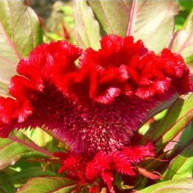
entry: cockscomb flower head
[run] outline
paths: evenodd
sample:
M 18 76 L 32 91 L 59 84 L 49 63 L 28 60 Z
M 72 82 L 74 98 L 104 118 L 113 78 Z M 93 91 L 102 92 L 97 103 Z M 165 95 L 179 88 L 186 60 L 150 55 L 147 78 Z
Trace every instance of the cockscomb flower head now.
M 114 192 L 113 186 L 113 182 L 115 174 L 122 174 L 131 176 L 135 176 L 136 172 L 140 172 L 137 165 L 147 157 L 154 156 L 154 148 L 151 142 L 140 144 L 136 138 L 139 127 L 144 121 L 149 111 L 161 103 L 170 99 L 175 95 L 180 94 L 184 94 L 192 90 L 192 84 L 190 78 L 190 71 L 186 66 L 181 56 L 173 53 L 169 50 L 165 49 L 158 55 L 146 48 L 141 40 L 134 42 L 133 37 L 129 36 L 124 38 L 114 35 L 109 35 L 102 38 L 101 43 L 101 48 L 97 51 L 90 48 L 83 50 L 64 41 L 53 43 L 40 45 L 31 52 L 28 57 L 21 60 L 17 67 L 18 74 L 11 78 L 9 87 L 10 97 L 6 98 L 0 97 L 0 136 L 7 137 L 13 129 L 33 128 L 40 127 L 48 131 L 62 141 L 64 141 L 70 148 L 69 153 L 58 153 L 54 154 L 61 159 L 63 164 L 59 172 L 66 171 L 66 175 L 73 179 L 78 180 L 83 183 L 91 183 L 90 192 L 93 192 L 98 189 L 100 183 L 106 184 L 110 192 Z

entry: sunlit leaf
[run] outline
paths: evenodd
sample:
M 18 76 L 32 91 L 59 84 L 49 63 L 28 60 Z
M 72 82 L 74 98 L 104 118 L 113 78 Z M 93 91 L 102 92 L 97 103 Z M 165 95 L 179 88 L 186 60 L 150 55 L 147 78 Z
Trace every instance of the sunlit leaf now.
M 172 36 L 174 28 L 174 17 L 178 12 L 178 7 L 175 1 L 153 1 L 145 0 L 135 1 L 137 0 L 130 1 L 121 0 L 117 1 L 88 1 L 88 2 L 97 18 L 101 26 L 102 35 L 111 33 L 123 36 L 129 35 L 133 35 L 137 39 L 142 39 L 148 48 L 158 52 L 164 47 L 168 45 Z
M 34 177 L 43 176 L 56 176 L 58 175 L 54 172 L 46 169 L 47 170 L 43 170 L 39 165 L 39 167 L 31 166 L 32 165 L 28 163 L 24 168 L 24 166 L 20 167 L 19 168 L 17 164 L 17 168 L 15 170 L 19 170 L 14 172 L 14 168 L 10 168 L 8 169 L 4 172 L 0 172 L 0 187 L 4 187 L 3 186 L 7 189 L 5 190 L 10 190 L 8 193 L 11 193 L 11 187 L 12 187 L 13 190 L 15 190 L 14 186 L 19 186 L 27 182 L 27 180 Z
M 192 132 L 193 134 L 193 129 L 192 124 L 190 124 L 180 137 L 179 142 L 175 145 L 174 149 L 170 153 L 168 157 L 168 159 L 171 159 L 173 157 L 163 176 L 167 179 L 174 179 L 179 178 L 192 177 L 193 161 L 193 137 Z
M 70 193 L 71 191 L 75 186 L 76 185 L 71 185 L 71 182 L 62 177 L 37 177 L 31 179 L 24 185 L 20 188 L 19 188 L 17 192 L 20 193 L 27 193 L 31 192 L 38 193 L 46 193 L 50 192 L 55 193 Z
M 163 102 L 154 108 L 148 113 L 146 118 L 145 121 L 146 121 L 153 117 L 164 110 L 165 110 L 171 107 L 176 100 L 177 100 L 177 96 L 174 96 L 171 100 L 164 102 Z
M 91 47 L 94 49 L 98 49 L 100 44 L 99 45 L 100 35 L 100 31 L 98 22 L 95 20 L 94 15 L 91 9 L 87 4 L 85 0 L 81 0 L 83 1 L 74 1 L 74 9 L 75 27 L 75 33 L 77 42 L 80 47 L 84 48 Z
M 28 138 L 24 134 L 17 132 L 16 136 L 10 136 L 9 139 L 4 139 L 0 138 L 0 170 L 6 169 L 5 168 L 13 165 L 19 160 L 22 158 L 28 158 L 32 156 L 39 157 L 52 156 L 52 154 L 43 149 L 38 146 Z
M 34 11 L 30 7 L 26 6 L 23 0 L 1 0 L 0 3 L 0 61 L 0 75 L 1 73 L 0 80 L 0 95 L 7 91 L 7 87 L 10 77 L 16 73 L 16 64 L 18 63 L 19 59 L 25 57 L 32 49 L 32 48 L 36 46 L 42 42 L 42 35 L 39 22 L 37 17 Z
M 125 1 L 121 0 L 117 1 L 89 1 L 90 0 L 87 1 L 96 16 L 97 19 L 101 25 L 102 29 L 102 34 L 115 34 L 119 35 L 124 36 L 126 35 L 129 18 L 129 15 L 131 11 L 132 1 Z
M 131 24 L 130 34 L 133 34 L 136 39 L 141 39 L 145 42 L 144 43 L 148 48 L 158 52 L 168 45 L 173 34 L 174 26 L 174 16 L 178 13 L 178 9 L 177 4 L 173 1 L 150 1 L 146 0 L 148 1 L 135 1 L 137 2 L 134 8 L 134 13 L 130 18 L 132 23 Z
M 42 147 L 46 147 L 48 144 L 49 143 L 52 141 L 52 137 L 45 132 L 45 131 L 40 128 L 37 128 L 33 130 L 29 129 L 24 131 L 24 135 L 25 134 L 33 141 L 39 146 Z
M 156 128 L 152 128 L 152 130 L 150 131 L 152 138 L 152 140 L 156 142 L 156 145 L 160 148 L 164 147 L 162 145 L 167 143 L 176 137 L 188 124 L 192 119 L 193 117 L 193 105 L 192 107 L 193 101 L 193 94 L 190 94 L 190 95 L 183 97 L 185 98 L 180 98 L 174 102 L 170 109 L 168 111 L 164 118 L 156 125 Z
M 58 147 L 59 143 L 54 137 L 53 135 L 52 137 L 50 133 L 50 135 L 42 129 L 41 128 L 37 128 L 32 130 L 30 129 L 28 129 L 24 131 L 21 131 L 26 135 L 34 142 L 39 146 L 44 148 L 50 152 L 60 151 L 61 149 Z
M 193 191 L 193 179 L 191 178 L 187 178 L 183 179 L 171 180 L 159 183 L 156 184 L 148 187 L 142 190 L 134 192 L 137 193 L 192 193 Z

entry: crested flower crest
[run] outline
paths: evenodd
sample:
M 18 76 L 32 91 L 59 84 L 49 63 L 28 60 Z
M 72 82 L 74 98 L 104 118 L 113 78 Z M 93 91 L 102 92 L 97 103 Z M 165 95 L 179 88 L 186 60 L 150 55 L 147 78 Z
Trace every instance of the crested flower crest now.
M 140 145 L 136 139 L 138 129 L 145 119 L 150 111 L 159 104 L 170 99 L 175 95 L 184 94 L 192 90 L 192 85 L 190 72 L 180 55 L 173 53 L 168 49 L 165 49 L 158 55 L 146 48 L 141 40 L 134 42 L 133 37 L 129 36 L 124 38 L 114 35 L 109 35 L 102 38 L 101 43 L 101 48 L 97 51 L 90 48 L 83 50 L 65 41 L 61 41 L 53 43 L 40 45 L 31 52 L 28 58 L 21 59 L 17 67 L 18 74 L 13 77 L 10 82 L 9 89 L 10 97 L 6 98 L 0 97 L 0 137 L 7 137 L 13 129 L 20 129 L 41 127 L 66 142 L 70 149 L 69 153 L 55 153 L 54 155 L 61 159 L 62 165 L 59 171 L 61 173 L 65 171 L 73 179 L 81 181 L 82 183 L 93 182 L 90 192 L 97 192 L 100 183 L 105 183 L 110 192 L 114 192 L 113 184 L 115 173 L 133 176 L 135 176 L 137 171 L 137 165 L 147 157 L 155 156 L 154 145 L 148 141 Z M 99 177 L 103 181 L 98 181 Z

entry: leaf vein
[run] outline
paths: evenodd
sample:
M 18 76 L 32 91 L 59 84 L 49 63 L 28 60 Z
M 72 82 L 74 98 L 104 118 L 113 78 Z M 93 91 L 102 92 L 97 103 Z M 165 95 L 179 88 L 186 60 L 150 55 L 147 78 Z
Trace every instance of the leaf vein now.
M 15 42 L 15 36 L 14 25 L 13 20 L 12 9 L 10 3 L 10 1 L 8 1 L 8 5 L 10 12 L 10 16 L 11 20 L 12 30 L 13 42 L 10 40 L 8 39 L 10 39 L 7 33 L 4 34 L 6 34 L 8 41 L 10 45 L 13 49 L 16 55 L 20 60 L 21 58 L 21 57 L 17 50 L 16 49 L 15 45 L 12 43 Z M 4 31 L 5 32 L 5 28 Z

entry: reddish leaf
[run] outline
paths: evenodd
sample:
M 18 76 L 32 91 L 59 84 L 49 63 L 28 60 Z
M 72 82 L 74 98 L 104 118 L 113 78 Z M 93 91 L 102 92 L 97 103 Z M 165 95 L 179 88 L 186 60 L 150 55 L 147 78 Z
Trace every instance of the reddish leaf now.
M 138 172 L 144 176 L 153 180 L 157 180 L 161 178 L 161 176 L 152 172 L 148 171 L 145 169 L 138 166 L 137 168 Z
M 17 2 L 9 0 L 1 0 L 0 3 L 0 61 L 0 95 L 6 95 L 8 84 L 10 77 L 16 73 L 16 65 L 19 59 L 28 55 L 32 48 L 36 46 L 42 42 L 42 35 L 39 22 L 37 17 L 34 11 L 29 7 L 25 4 L 23 0 L 17 0 Z
M 173 34 L 174 26 L 174 17 L 178 12 L 178 7 L 176 3 L 177 2 L 164 0 L 165 1 L 151 1 L 147 0 L 135 1 L 137 0 L 129 1 L 120 0 L 118 1 L 89 1 L 88 2 L 101 25 L 103 34 L 109 34 L 111 33 L 123 36 L 129 35 L 133 35 L 137 39 L 142 39 L 147 47 L 154 50 L 158 52 L 164 47 L 168 45 Z

